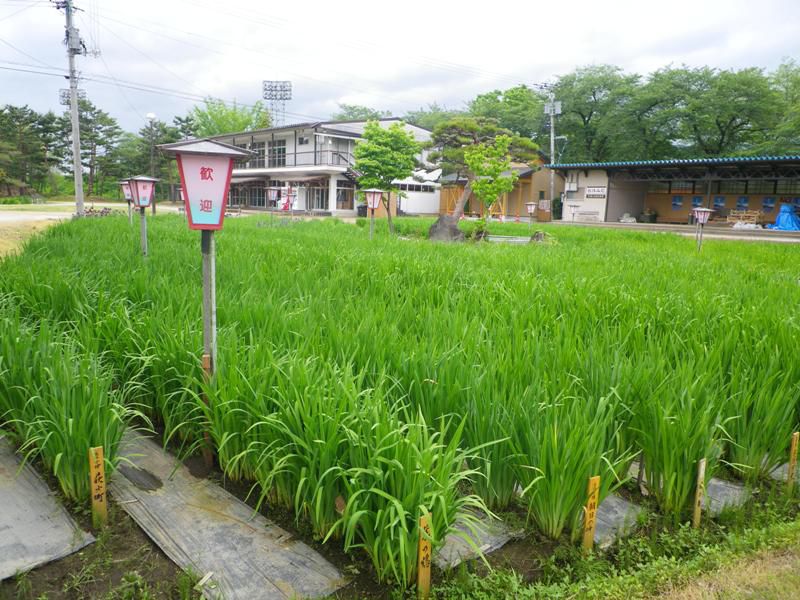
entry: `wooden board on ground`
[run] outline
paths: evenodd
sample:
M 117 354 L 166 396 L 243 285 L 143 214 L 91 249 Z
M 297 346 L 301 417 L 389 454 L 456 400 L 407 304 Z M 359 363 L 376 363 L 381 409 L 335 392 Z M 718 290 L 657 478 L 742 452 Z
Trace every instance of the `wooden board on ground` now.
M 208 598 L 260 600 L 322 597 L 331 594 L 347 583 L 338 570 L 315 551 L 211 481 L 196 478 L 181 464 L 150 440 L 126 433 L 121 451 L 137 468 L 126 467 L 115 473 L 110 486 L 112 496 L 162 550 L 179 566 L 205 579 L 202 592 Z
M 81 530 L 45 483 L 31 467 L 26 465 L 20 469 L 21 459 L 14 452 L 9 442 L 0 434 L 0 580 L 66 556 L 83 548 L 94 541 L 93 535 Z

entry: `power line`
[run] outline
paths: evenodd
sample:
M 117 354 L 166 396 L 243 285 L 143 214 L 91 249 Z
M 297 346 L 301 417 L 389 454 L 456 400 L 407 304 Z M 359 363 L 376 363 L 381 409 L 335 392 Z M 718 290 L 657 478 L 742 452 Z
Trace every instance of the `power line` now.
M 11 18 L 29 9 L 37 6 L 43 4 L 44 0 L 38 0 L 32 4 L 25 6 L 22 8 L 0 18 L 0 23 Z

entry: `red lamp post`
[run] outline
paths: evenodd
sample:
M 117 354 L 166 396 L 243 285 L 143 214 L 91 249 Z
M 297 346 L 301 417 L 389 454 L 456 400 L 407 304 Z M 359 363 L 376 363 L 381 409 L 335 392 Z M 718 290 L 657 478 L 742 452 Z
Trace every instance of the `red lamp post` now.
M 696 237 L 698 252 L 701 251 L 703 235 L 703 230 L 704 226 L 709 220 L 711 213 L 715 212 L 714 210 L 702 207 L 696 207 L 691 210 L 696 223 Z
M 215 261 L 215 248 L 214 231 L 222 229 L 234 160 L 251 156 L 252 152 L 237 147 L 207 139 L 200 139 L 158 146 L 162 151 L 175 155 L 180 176 L 189 228 L 201 231 L 201 246 L 203 281 L 203 339 L 204 343 L 203 366 L 209 379 L 213 377 L 217 356 L 216 328 Z
M 532 229 L 532 223 L 537 211 L 537 205 L 536 201 L 526 202 L 525 204 L 528 216 L 529 216 L 529 235 Z
M 129 224 L 132 225 L 132 196 L 131 187 L 129 181 L 125 180 L 118 182 L 124 198 L 126 200 L 128 208 Z
M 375 210 L 379 207 L 384 191 L 376 188 L 372 188 L 364 190 L 368 208 L 370 209 L 370 240 L 373 238 L 374 230 Z
M 155 183 L 159 181 L 158 179 L 141 175 L 130 178 L 128 182 L 130 187 L 131 195 L 133 206 L 139 209 L 140 215 L 140 234 L 142 253 L 145 258 L 148 254 L 147 225 L 146 216 L 146 208 L 152 203 L 155 191 Z

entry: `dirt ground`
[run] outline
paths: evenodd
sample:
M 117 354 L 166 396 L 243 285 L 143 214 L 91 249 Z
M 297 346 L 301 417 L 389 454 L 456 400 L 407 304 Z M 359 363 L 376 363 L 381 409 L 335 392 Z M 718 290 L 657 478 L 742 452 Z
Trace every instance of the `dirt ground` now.
M 0 257 L 4 256 L 19 249 L 26 240 L 35 234 L 44 230 L 56 222 L 55 220 L 16 220 L 12 221 L 0 221 Z

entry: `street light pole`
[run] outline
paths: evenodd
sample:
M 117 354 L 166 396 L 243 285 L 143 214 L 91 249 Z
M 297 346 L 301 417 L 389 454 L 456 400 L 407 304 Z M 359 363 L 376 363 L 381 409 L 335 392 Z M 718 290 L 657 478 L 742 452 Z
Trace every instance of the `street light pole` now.
M 154 123 L 156 119 L 156 115 L 151 112 L 146 115 L 149 124 L 148 128 L 150 147 L 150 177 L 155 179 L 155 138 Z M 154 216 L 156 213 L 156 207 L 155 196 L 154 194 L 151 211 Z
M 62 5 L 66 14 L 66 39 L 69 69 L 70 111 L 72 142 L 76 214 L 80 217 L 84 215 L 84 197 L 82 164 L 80 152 L 80 135 L 78 101 L 78 80 L 75 62 L 75 55 L 85 53 L 85 48 L 77 30 L 73 25 L 73 11 L 72 0 L 65 0 Z
M 550 164 L 555 164 L 555 116 L 561 114 L 561 102 L 556 102 L 553 90 L 549 88 L 548 95 L 548 100 L 545 104 L 545 114 L 548 114 L 550 119 L 550 156 L 549 158 Z M 550 194 L 550 210 L 553 211 L 553 206 L 555 194 L 555 172 L 551 167 L 549 180 Z

